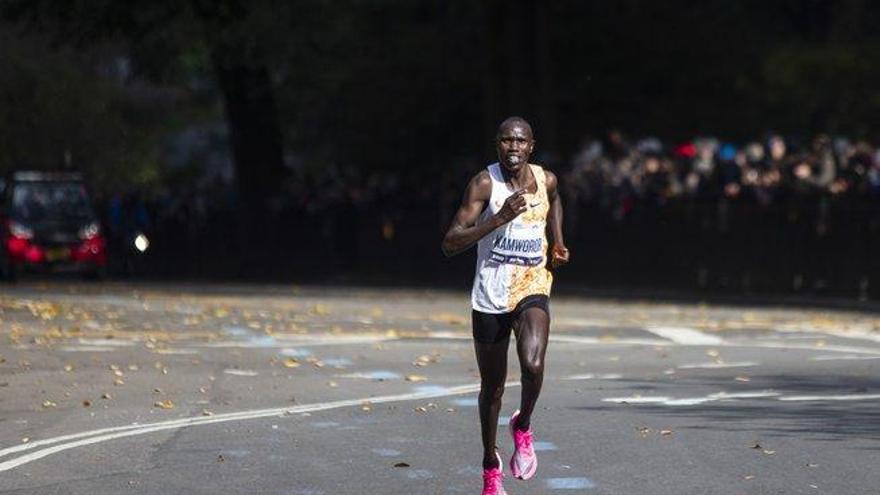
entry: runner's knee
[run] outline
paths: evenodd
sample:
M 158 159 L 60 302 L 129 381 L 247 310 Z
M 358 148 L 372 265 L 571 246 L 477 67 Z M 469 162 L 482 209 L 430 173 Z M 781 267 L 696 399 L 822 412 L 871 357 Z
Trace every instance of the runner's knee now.
M 482 399 L 496 401 L 501 399 L 504 393 L 504 382 L 500 383 L 488 384 L 484 383 L 481 388 L 480 395 Z
M 544 367 L 543 360 L 537 356 L 528 356 L 521 364 L 521 373 L 528 378 L 539 377 L 543 375 Z

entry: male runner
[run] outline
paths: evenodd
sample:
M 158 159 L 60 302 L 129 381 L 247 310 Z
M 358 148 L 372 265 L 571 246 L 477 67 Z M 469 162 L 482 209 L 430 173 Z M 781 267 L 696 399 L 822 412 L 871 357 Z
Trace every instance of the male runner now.
M 569 254 L 562 237 L 562 207 L 555 174 L 527 162 L 535 146 L 531 126 L 523 118 L 511 117 L 501 123 L 495 140 L 499 162 L 488 166 L 470 181 L 459 209 L 442 243 L 442 250 L 448 257 L 457 254 L 478 243 L 478 253 L 475 278 L 472 291 L 472 322 L 476 355 L 481 377 L 479 409 L 483 447 L 483 495 L 507 495 L 502 486 L 503 470 L 496 445 L 496 430 L 506 378 L 508 346 L 511 331 L 515 332 L 521 372 L 522 392 L 520 409 L 511 416 L 510 430 L 515 446 L 509 465 L 515 478 L 530 479 L 536 472 L 537 462 L 532 443 L 531 417 L 542 386 L 545 354 L 550 324 L 549 303 L 552 275 L 547 266 L 547 230 L 548 224 L 553 243 L 550 260 L 550 268 L 569 262 Z

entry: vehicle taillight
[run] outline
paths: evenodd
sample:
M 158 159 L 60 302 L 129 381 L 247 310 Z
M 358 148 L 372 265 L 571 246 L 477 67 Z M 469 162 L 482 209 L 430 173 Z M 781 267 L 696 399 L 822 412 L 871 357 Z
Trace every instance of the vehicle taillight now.
M 81 262 L 89 262 L 102 266 L 106 264 L 106 241 L 102 235 L 96 235 L 95 236 L 82 242 L 71 254 L 74 261 Z
M 7 240 L 7 251 L 10 255 L 15 256 L 23 256 L 30 246 L 30 242 L 26 239 L 18 237 L 10 236 Z
M 33 230 L 13 220 L 8 220 L 7 225 L 9 235 L 6 240 L 6 250 L 10 257 L 17 259 L 30 259 L 33 255 L 33 246 L 30 241 L 34 235 Z
M 34 234 L 33 230 L 13 220 L 9 220 L 7 225 L 8 225 L 9 232 L 11 237 L 25 240 L 33 238 Z

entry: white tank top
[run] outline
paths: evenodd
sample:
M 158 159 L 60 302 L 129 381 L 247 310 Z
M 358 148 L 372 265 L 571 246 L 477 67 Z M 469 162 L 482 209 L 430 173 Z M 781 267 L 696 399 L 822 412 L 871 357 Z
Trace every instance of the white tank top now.
M 540 294 L 549 296 L 552 283 L 552 275 L 546 267 L 547 242 L 546 221 L 550 206 L 547 194 L 545 173 L 541 166 L 529 164 L 538 186 L 535 194 L 524 193 L 527 210 L 511 221 L 488 234 L 478 242 L 476 272 L 471 296 L 473 309 L 480 312 L 496 314 L 513 311 L 518 303 L 526 296 Z M 485 222 L 499 211 L 508 197 L 514 192 L 505 181 L 499 163 L 494 163 L 487 167 L 492 183 L 492 189 L 490 201 L 479 217 L 477 224 Z

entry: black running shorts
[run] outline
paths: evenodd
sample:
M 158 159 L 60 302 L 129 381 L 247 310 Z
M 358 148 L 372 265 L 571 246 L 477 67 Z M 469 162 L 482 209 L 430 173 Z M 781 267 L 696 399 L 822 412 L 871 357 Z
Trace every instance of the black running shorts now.
M 474 340 L 481 343 L 500 343 L 509 339 L 515 320 L 527 309 L 535 307 L 543 309 L 549 317 L 549 296 L 541 294 L 526 296 L 520 301 L 512 312 L 496 314 L 486 313 L 472 310 L 472 327 Z

